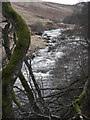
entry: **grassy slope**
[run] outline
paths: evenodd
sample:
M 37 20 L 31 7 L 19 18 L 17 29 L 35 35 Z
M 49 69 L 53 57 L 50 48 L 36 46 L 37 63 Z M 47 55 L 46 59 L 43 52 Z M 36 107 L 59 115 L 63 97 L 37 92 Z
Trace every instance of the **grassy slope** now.
M 72 13 L 76 11 L 76 12 L 80 9 L 78 8 L 77 7 L 73 5 L 74 6 L 70 5 L 64 5 L 55 3 L 43 2 L 31 2 L 29 3 L 13 3 L 13 7 L 23 16 L 28 24 L 32 23 L 30 24 L 32 24 L 38 21 L 45 22 L 47 22 L 54 19 L 62 20 L 67 16 L 71 15 Z

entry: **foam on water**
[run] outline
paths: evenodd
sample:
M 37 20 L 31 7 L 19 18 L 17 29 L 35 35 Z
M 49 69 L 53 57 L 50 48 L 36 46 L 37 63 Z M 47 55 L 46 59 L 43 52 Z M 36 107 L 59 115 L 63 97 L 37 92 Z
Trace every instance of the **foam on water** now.
M 49 45 L 48 47 L 47 45 L 44 49 L 41 49 L 37 51 L 37 56 L 33 59 L 32 64 L 32 66 L 35 77 L 37 80 L 41 78 L 39 77 L 42 77 L 42 80 L 47 79 L 52 76 L 50 73 L 54 67 L 56 62 L 59 58 L 61 58 L 66 54 L 62 52 L 62 48 L 60 51 L 60 48 L 57 48 L 56 45 L 58 41 L 57 40 L 57 36 L 62 34 L 61 33 L 61 31 L 64 29 L 57 29 L 55 30 L 44 31 L 43 35 L 42 36 L 42 37 L 47 36 L 51 37 L 50 38 L 49 43 Z M 49 47 L 50 46 L 51 48 L 54 47 L 56 47 L 52 49 L 55 49 L 54 51 L 50 50 L 52 51 L 48 51 L 49 49 Z M 54 44 L 52 41 L 54 37 L 56 40 L 56 41 Z
M 49 46 L 47 46 L 43 49 L 41 49 L 36 52 L 36 57 L 31 61 L 33 62 L 31 62 L 34 75 L 36 80 L 39 81 L 41 80 L 39 79 L 42 79 L 44 86 L 45 84 L 47 88 L 48 86 L 49 88 L 50 84 L 52 84 L 49 78 L 52 77 L 52 73 L 51 75 L 50 73 L 53 69 L 55 66 L 56 60 L 59 60 L 57 59 L 64 57 L 62 56 L 66 54 L 62 52 L 62 49 L 56 47 L 57 42 L 57 37 L 56 39 L 56 43 L 53 43 L 52 40 L 53 38 L 59 36 L 57 35 L 61 35 L 61 29 L 57 29 L 55 30 L 45 31 L 42 36 L 43 37 L 46 33 L 48 37 L 49 35 L 50 37 Z M 25 65 L 25 63 L 23 63 L 22 71 L 26 79 L 28 80 L 27 75 L 28 71 L 27 67 Z M 56 49 L 54 51 L 50 50 L 52 51 L 48 51 L 50 45 L 50 47 L 55 47 L 55 48 L 52 49 Z M 21 85 L 20 81 L 16 81 L 17 86 L 18 84 Z M 27 70 L 27 71 L 26 73 L 26 68 Z M 48 83 L 47 81 L 48 79 Z
M 51 39 L 58 36 L 59 35 L 61 35 L 61 30 L 63 29 L 56 29 L 54 30 L 44 31 L 44 33 L 42 35 L 43 39 L 44 38 L 47 36 L 51 37 L 49 38 Z
M 66 54 L 62 52 L 56 52 L 56 56 L 55 54 L 56 58 L 60 58 L 64 56 Z

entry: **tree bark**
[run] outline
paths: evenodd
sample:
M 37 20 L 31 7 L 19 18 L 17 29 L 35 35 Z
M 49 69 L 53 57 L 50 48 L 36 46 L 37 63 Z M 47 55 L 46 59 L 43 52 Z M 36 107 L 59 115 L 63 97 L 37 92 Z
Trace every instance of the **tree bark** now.
M 8 35 L 10 23 L 9 23 L 4 27 L 6 28 L 2 29 L 2 33 L 4 42 L 3 45 L 5 49 L 5 50 L 8 60 L 10 60 L 11 54 L 11 52 L 9 48 L 10 48 L 10 45 Z
M 14 117 L 12 103 L 12 94 L 13 86 L 18 75 L 21 69 L 22 64 L 23 60 L 24 59 L 26 54 L 29 47 L 30 41 L 30 33 L 27 26 L 25 22 L 19 14 L 18 15 L 11 6 L 9 2 L 3 2 L 2 4 L 2 8 L 3 16 L 7 18 L 7 20 L 11 22 L 13 24 L 14 24 L 17 34 L 18 38 L 16 45 L 16 46 L 10 59 L 10 60 L 7 65 L 2 71 L 2 88 L 3 86 L 2 91 L 3 89 L 2 94 L 3 94 L 2 97 L 3 101 L 2 104 L 3 118 L 12 118 Z
M 40 89 L 35 79 L 32 69 L 31 64 L 30 65 L 26 59 L 25 62 L 25 63 L 28 69 L 32 79 L 34 85 L 38 94 L 38 96 L 43 103 L 44 101 L 44 100 L 41 93 Z
M 34 98 L 33 93 L 28 84 L 25 78 L 21 72 L 20 71 L 19 78 L 24 88 L 28 98 L 31 109 L 35 110 L 34 111 L 34 112 L 41 113 L 40 109 L 39 108 L 34 100 Z

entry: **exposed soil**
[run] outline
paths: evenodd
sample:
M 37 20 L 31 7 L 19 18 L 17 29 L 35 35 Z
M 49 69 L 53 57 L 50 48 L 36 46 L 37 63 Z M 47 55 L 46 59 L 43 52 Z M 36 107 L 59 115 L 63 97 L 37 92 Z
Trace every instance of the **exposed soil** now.
M 31 51 L 34 52 L 35 50 L 43 48 L 49 44 L 46 42 L 45 41 L 43 38 L 40 37 L 42 36 L 34 35 L 32 36 L 31 37 Z

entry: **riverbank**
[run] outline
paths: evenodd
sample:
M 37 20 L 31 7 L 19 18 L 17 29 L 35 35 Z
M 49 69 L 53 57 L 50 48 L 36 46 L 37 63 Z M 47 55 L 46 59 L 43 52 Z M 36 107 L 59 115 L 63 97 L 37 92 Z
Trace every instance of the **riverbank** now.
M 35 51 L 39 49 L 41 49 L 47 46 L 48 44 L 41 36 L 37 35 L 31 35 L 31 51 Z

